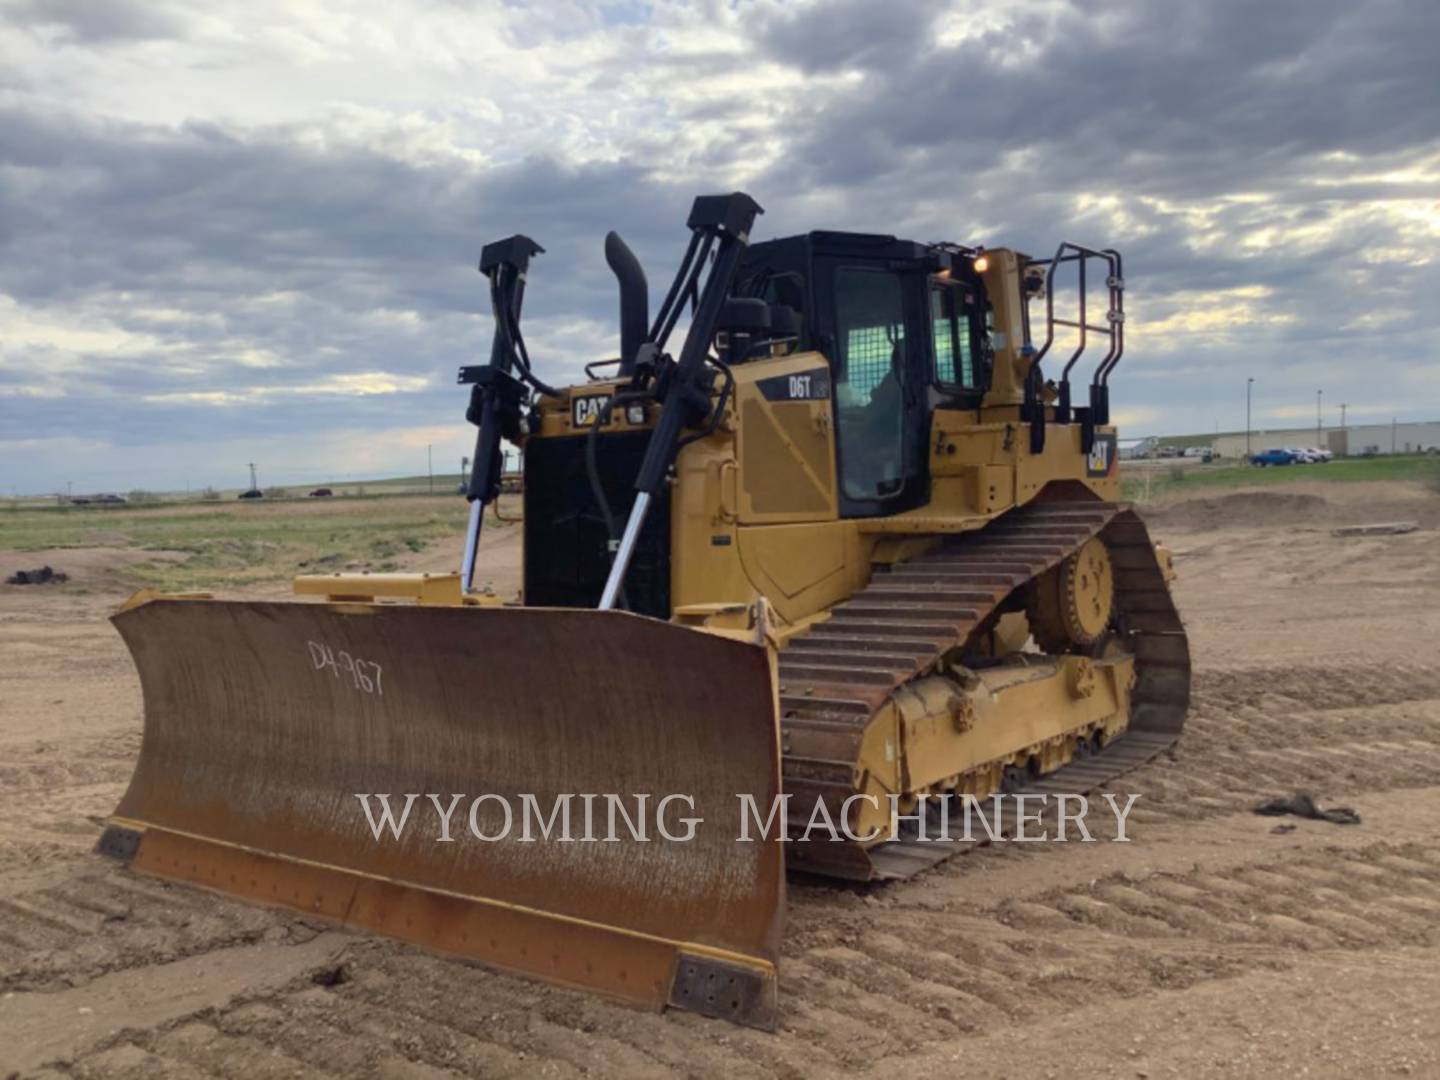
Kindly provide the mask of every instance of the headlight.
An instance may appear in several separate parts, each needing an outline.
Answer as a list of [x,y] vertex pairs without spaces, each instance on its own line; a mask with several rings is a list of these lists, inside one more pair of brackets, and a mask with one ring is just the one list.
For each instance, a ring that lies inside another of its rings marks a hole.
[[632,425],[640,425],[644,423],[646,419],[645,410],[644,406],[640,404],[630,404],[626,410],[626,417],[628,422]]

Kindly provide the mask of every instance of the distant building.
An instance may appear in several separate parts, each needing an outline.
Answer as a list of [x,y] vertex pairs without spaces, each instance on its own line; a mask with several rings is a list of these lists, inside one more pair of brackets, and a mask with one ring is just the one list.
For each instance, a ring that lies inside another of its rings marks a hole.
[[[1323,437],[1322,448],[1328,449],[1337,457],[1371,454],[1387,455],[1424,452],[1433,447],[1440,447],[1440,421],[1374,424],[1349,424],[1344,429],[1327,427],[1319,433]],[[1316,446],[1318,430],[1312,425],[1308,427],[1251,431],[1249,439],[1250,452],[1257,452],[1270,447],[1294,448]],[[1240,459],[1246,455],[1246,435],[1242,432],[1217,436],[1212,444],[1216,454],[1224,458]]]
[[1357,456],[1368,451],[1381,454],[1400,454],[1424,452],[1440,446],[1440,421],[1406,423],[1350,425],[1342,432],[1331,432],[1331,448],[1339,455]]
[[1159,447],[1159,440],[1156,436],[1118,440],[1117,451],[1119,459],[1124,460],[1142,459],[1153,455]]

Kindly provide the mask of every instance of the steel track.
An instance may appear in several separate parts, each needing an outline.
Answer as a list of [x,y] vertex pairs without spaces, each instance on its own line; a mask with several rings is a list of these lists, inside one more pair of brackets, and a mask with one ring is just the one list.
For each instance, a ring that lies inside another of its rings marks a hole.
[[[964,653],[992,616],[1017,591],[1099,534],[1109,548],[1115,572],[1117,625],[1122,646],[1137,658],[1128,728],[1097,753],[1047,774],[1015,794],[1086,794],[1156,757],[1178,739],[1188,707],[1191,672],[1187,639],[1149,535],[1139,516],[1129,506],[1095,501],[1036,502],[1004,514],[984,528],[948,541],[939,550],[875,573],[871,582],[807,635],[793,640],[780,656],[782,786],[796,806],[813,806],[817,797],[835,812],[854,789],[861,738],[873,715],[899,687],[936,671],[943,656],[958,648]],[[787,844],[789,869],[854,880],[905,879],[980,844],[974,840],[923,841],[901,839],[867,847],[826,840]]]

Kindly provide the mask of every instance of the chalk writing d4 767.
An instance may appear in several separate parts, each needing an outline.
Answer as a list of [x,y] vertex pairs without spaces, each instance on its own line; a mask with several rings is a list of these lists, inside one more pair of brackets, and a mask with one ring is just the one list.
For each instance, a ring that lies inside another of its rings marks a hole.
[[330,671],[336,679],[350,682],[355,689],[368,694],[383,695],[382,669],[379,663],[354,657],[345,650],[337,650],[326,644],[311,640],[306,642],[315,671]]

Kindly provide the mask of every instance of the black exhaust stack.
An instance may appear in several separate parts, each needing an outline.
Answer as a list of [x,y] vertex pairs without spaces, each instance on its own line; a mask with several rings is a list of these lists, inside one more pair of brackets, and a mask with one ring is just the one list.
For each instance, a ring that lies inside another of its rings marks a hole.
[[605,258],[619,283],[621,344],[619,374],[623,378],[633,375],[638,351],[648,332],[648,286],[643,270],[636,256],[616,232],[610,230],[605,239]]

